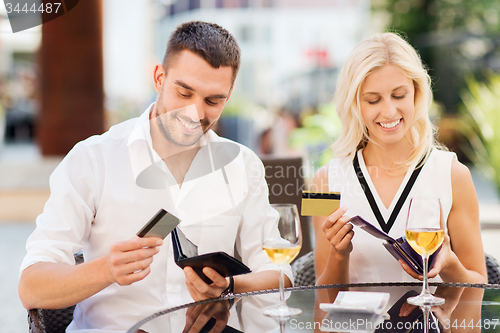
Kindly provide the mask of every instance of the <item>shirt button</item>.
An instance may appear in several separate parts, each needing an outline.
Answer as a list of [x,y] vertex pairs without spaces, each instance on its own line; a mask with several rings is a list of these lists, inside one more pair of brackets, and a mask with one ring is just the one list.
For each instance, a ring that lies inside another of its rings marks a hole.
[[174,319],[179,319],[180,318],[180,314],[178,313],[173,313],[172,316]]

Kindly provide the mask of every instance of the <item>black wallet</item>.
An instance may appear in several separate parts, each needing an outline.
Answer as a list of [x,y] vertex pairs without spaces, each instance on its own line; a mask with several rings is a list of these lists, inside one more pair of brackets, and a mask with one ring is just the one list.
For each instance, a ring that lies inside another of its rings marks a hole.
[[[377,228],[359,216],[354,216],[349,220],[352,224],[357,226],[374,236],[378,238],[386,241],[383,245],[396,260],[402,259],[415,273],[422,275],[423,273],[423,263],[422,258],[408,243],[405,237],[401,237],[396,240],[383,231]],[[432,268],[437,254],[441,248],[441,247],[429,257],[428,264],[429,270]]]
[[[200,331],[199,333],[208,333],[215,324],[216,323],[216,319],[215,318],[211,318]],[[234,328],[230,326],[226,326],[223,330],[222,333],[243,333],[243,332]]]
[[225,277],[249,273],[252,271],[240,261],[224,252],[215,252],[199,255],[198,252],[197,246],[190,241],[189,240],[180,229],[176,228],[171,232],[175,264],[182,268],[189,266],[208,284],[214,282],[208,278],[201,270],[205,267],[209,267],[217,271],[221,275]]

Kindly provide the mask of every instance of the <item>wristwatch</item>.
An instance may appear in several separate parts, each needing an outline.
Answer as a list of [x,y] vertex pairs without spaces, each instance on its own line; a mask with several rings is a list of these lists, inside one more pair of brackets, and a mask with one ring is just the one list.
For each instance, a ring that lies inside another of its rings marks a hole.
[[[234,296],[234,280],[232,276],[230,276],[229,279],[229,284],[227,288],[223,291],[219,297],[232,296]],[[231,309],[233,307],[234,303],[234,298],[230,298],[232,299],[228,299],[229,303],[229,309]]]

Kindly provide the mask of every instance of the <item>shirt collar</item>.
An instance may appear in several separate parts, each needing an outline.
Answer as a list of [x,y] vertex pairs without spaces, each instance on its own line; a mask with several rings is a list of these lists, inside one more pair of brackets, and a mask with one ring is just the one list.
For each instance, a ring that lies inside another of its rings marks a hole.
[[134,142],[138,140],[145,140],[151,148],[152,146],[152,141],[150,131],[150,115],[154,108],[155,103],[152,103],[139,117],[136,122],[130,134],[128,139],[127,146],[130,146]]

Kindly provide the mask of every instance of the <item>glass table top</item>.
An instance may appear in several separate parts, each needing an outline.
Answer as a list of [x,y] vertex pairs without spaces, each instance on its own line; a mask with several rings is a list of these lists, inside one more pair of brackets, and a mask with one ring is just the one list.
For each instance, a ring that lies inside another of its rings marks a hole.
[[[281,322],[281,331],[279,320],[264,316],[262,312],[264,308],[278,304],[279,296],[276,289],[235,295],[237,300],[235,307],[229,313],[227,300],[214,299],[186,304],[160,311],[142,320],[129,329],[129,333],[181,332],[191,324],[203,326],[214,312],[214,317],[227,318],[216,324],[224,326],[228,316],[228,326],[222,332],[293,332],[297,333],[308,332],[399,332],[422,332],[422,311],[418,308],[408,305],[405,301],[405,297],[417,294],[421,289],[421,282],[413,283],[379,283],[299,287],[287,289],[287,305],[302,309],[302,314]],[[432,292],[446,299],[445,305],[432,308],[429,333],[444,332],[479,332],[500,333],[500,285],[481,285],[432,283]],[[381,315],[372,315],[371,319],[357,309],[345,309],[328,313],[319,309],[319,303],[315,304],[318,296],[335,287],[342,287],[342,290],[387,293],[391,296]],[[400,318],[402,306],[410,314]],[[209,332],[208,325],[199,332]],[[213,324],[216,320],[212,319],[209,324]]]

